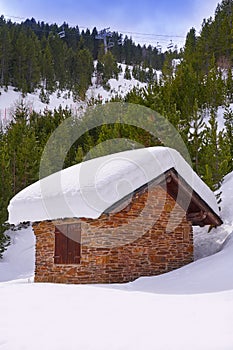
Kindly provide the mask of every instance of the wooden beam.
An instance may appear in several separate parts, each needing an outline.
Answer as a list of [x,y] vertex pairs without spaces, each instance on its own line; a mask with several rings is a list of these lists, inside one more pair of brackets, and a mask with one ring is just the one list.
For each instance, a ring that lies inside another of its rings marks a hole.
[[[219,216],[215,213],[213,211],[191,187],[180,175],[178,175],[176,171],[172,169],[170,172],[172,179],[177,188],[177,195],[179,186],[181,190],[183,195],[186,196],[186,201],[190,199],[190,204],[195,205],[199,211],[205,212],[206,213],[206,217],[202,219],[203,220],[199,223],[202,225],[209,225],[218,226],[222,224],[223,223]],[[187,214],[189,213],[187,207],[183,209],[187,210]],[[168,187],[169,189],[169,184]],[[182,207],[182,202],[181,205]]]
[[197,222],[203,221],[207,217],[208,213],[201,210],[201,211],[192,213],[194,212],[187,213],[187,215],[186,216],[188,221]]

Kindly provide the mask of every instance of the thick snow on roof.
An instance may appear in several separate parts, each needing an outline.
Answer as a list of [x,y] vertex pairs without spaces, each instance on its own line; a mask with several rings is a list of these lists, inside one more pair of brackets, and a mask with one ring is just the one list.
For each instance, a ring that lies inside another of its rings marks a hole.
[[9,215],[9,222],[13,224],[17,224],[24,221],[38,221],[74,217],[98,218],[106,209],[124,197],[143,185],[156,178],[171,168],[175,168],[178,173],[211,208],[214,212],[218,214],[218,208],[214,194],[197,175],[183,158],[176,150],[165,147],[152,147],[121,152],[89,160],[60,171],[40,180],[26,188],[13,197],[8,207]]

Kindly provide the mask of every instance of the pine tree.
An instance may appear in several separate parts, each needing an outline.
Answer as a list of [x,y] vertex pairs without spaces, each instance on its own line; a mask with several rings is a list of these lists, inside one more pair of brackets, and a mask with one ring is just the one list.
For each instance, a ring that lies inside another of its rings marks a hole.
[[193,165],[194,170],[199,174],[200,174],[199,167],[200,166],[199,162],[199,158],[203,140],[202,142],[204,131],[204,123],[203,110],[199,109],[197,100],[195,100],[195,102],[192,117],[188,138],[188,142],[187,143]]
[[200,152],[199,171],[202,175],[203,179],[212,190],[215,190],[219,188],[224,177],[229,170],[229,162],[231,158],[229,144],[224,136],[223,132],[218,133],[218,129],[217,118],[216,119],[217,112],[216,108],[211,108],[210,114],[209,125],[206,125],[204,129],[202,146]]
[[170,83],[170,94],[172,103],[176,104],[177,108],[181,113],[181,118],[190,121],[191,116],[194,108],[195,101],[199,101],[199,99],[203,99],[201,97],[202,91],[199,80],[198,76],[194,70],[191,64],[184,62],[182,62],[178,67],[176,71],[175,77],[171,80],[167,80],[166,88]]
[[13,81],[12,81],[14,86],[19,88],[23,93],[27,93],[26,71],[27,73],[27,38],[23,29],[22,29],[20,30],[19,30],[16,36],[14,47],[13,56]]
[[173,79],[173,70],[172,59],[171,55],[167,55],[165,59],[165,60],[162,71],[163,80],[166,82],[167,82],[171,83]]
[[210,63],[210,69],[207,75],[205,86],[205,99],[207,107],[218,107],[218,106],[223,104],[224,103],[225,93],[224,80],[223,82],[222,74],[221,70],[216,66],[214,55]]
[[124,76],[125,79],[130,80],[131,80],[132,76],[131,78],[131,73],[129,67],[126,65]]
[[233,169],[233,112],[229,105],[228,104],[225,108],[224,117],[225,122],[224,123],[226,131],[225,130],[226,139],[227,139],[230,150],[230,157],[229,170],[232,171]]
[[148,70],[146,72],[146,82],[150,84],[151,84],[156,80],[157,82],[157,78],[156,73],[155,75],[152,67],[152,66],[149,66]]
[[[86,29],[86,32],[82,31],[82,36],[84,43],[84,48],[88,49],[88,50],[91,54],[92,55],[94,48],[94,41],[89,29]],[[92,58],[93,60],[93,57]]]
[[11,181],[12,190],[11,188],[12,195],[16,193],[25,187],[38,179],[38,174],[39,162],[41,151],[34,131],[31,127],[29,121],[29,110],[23,103],[17,107],[14,117],[14,121],[8,126],[7,131],[7,153],[9,157],[10,161],[9,166]]
[[93,48],[92,53],[94,61],[95,60],[97,60],[98,56],[98,50],[99,44],[99,40],[96,39],[96,34],[97,36],[98,32],[96,28],[97,27],[94,27],[92,32],[91,35],[93,43]]
[[26,76],[27,92],[33,92],[38,86],[40,82],[40,59],[41,61],[40,54],[40,44],[35,34],[34,33],[30,33],[30,35],[27,39],[27,52],[26,56],[27,66]]
[[67,84],[67,80],[68,78],[66,72],[67,74],[67,68],[66,64],[67,54],[68,48],[66,43],[62,40],[60,38],[58,35],[50,35],[49,38],[49,45],[51,49],[51,54],[53,58],[53,63],[55,79],[57,85],[60,90],[66,88]]
[[123,43],[123,52],[122,57],[125,62],[126,65],[131,65],[133,62],[132,49],[133,45],[132,38],[129,38],[126,36]]
[[194,28],[191,28],[186,37],[185,47],[184,48],[184,52],[183,56],[185,61],[190,63],[193,62],[193,66],[195,67],[196,51],[197,41],[196,32]]
[[219,132],[218,138],[219,158],[219,173],[221,174],[221,178],[219,182],[219,187],[223,181],[223,177],[231,171],[233,170],[233,166],[232,162],[233,160],[231,150],[232,152],[232,144],[229,143],[229,141],[227,133],[223,130]]
[[3,86],[5,85],[7,87],[10,81],[10,71],[9,73],[10,65],[10,60],[12,52],[11,51],[11,46],[9,30],[7,26],[3,20],[2,26],[0,26],[0,85]]
[[97,75],[96,78],[96,82],[97,86],[101,85],[103,81],[104,66],[103,65],[100,61],[97,62],[96,71]]
[[41,73],[42,79],[44,83],[44,88],[50,92],[50,93],[54,91],[55,89],[55,77],[54,66],[54,62],[50,46],[48,41],[44,38],[44,42],[42,42],[42,48],[44,45],[44,49],[42,49],[42,54]]
[[139,65],[134,65],[132,70],[132,74],[133,78],[139,80],[139,73],[140,69]]
[[1,129],[0,132],[0,166],[1,170],[0,177],[0,259],[4,251],[9,243],[9,239],[4,233],[7,227],[6,223],[8,215],[7,210],[7,206],[12,195],[11,190],[11,182],[9,170],[9,164],[10,160],[7,152],[6,141],[6,136]]
[[94,69],[92,57],[90,51],[86,49],[84,49],[77,52],[75,65],[75,70],[74,74],[76,75],[75,79],[75,83],[74,92],[77,92],[79,96],[81,99],[85,99],[85,94],[88,88],[91,84],[91,80]]
[[105,84],[110,78],[114,78],[118,79],[118,74],[119,72],[116,60],[110,51],[109,51],[102,57],[101,62],[103,65],[103,80]]
[[233,102],[233,81],[232,70],[230,67],[227,72],[226,87],[226,94],[228,102],[231,103]]

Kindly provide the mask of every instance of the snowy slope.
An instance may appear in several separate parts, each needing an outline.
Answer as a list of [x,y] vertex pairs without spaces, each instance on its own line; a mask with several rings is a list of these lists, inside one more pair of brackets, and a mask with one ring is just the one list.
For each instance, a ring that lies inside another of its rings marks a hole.
[[[119,64],[122,70],[118,79],[111,79],[108,81],[109,89],[108,91],[101,86],[96,85],[96,77],[92,77],[92,84],[86,92],[86,102],[79,101],[77,102],[73,100],[72,93],[66,90],[64,91],[57,91],[50,95],[48,104],[41,102],[39,97],[40,93],[39,89],[33,93],[29,93],[24,97],[12,87],[9,87],[7,92],[4,88],[0,88],[0,121],[2,120],[4,124],[7,124],[11,119],[12,114],[16,106],[23,101],[28,106],[29,110],[34,110],[37,112],[42,112],[46,109],[53,110],[60,106],[71,109],[74,115],[79,115],[85,107],[89,101],[93,99],[98,100],[104,103],[114,97],[120,96],[125,97],[134,87],[141,88],[146,88],[147,84],[139,81],[133,78],[130,80],[125,79],[124,76],[126,65],[124,64]],[[218,130],[221,131],[224,127],[224,107],[220,106],[217,112]],[[158,81],[161,75],[161,71],[154,71],[156,76]],[[175,68],[180,62],[180,60],[172,60]],[[208,124],[209,117],[208,112],[203,120]],[[133,66],[128,66],[130,71],[132,72]],[[233,102],[230,106],[231,110],[233,110]]]
[[[2,281],[9,281],[0,283],[0,307],[1,311],[0,326],[0,342],[1,350],[16,350],[20,349],[29,350],[63,350],[67,349],[76,350],[145,350],[233,350],[233,344],[233,238],[230,234],[233,230],[233,210],[232,206],[233,172],[226,177],[222,187],[223,194],[222,211],[224,225],[216,230],[212,238],[212,233],[202,232],[202,241],[206,240],[205,255],[209,253],[209,243],[213,240],[222,239],[222,235],[229,237],[219,253],[199,260],[182,268],[166,274],[155,277],[140,278],[134,282],[120,285],[63,285],[31,283],[33,277],[34,255],[33,233],[30,227],[25,230],[10,233],[14,238],[13,244],[9,248],[0,264],[0,277]],[[199,232],[196,238],[198,243]],[[12,282],[12,278],[18,279]]]
[[[144,88],[148,85],[139,81],[132,76],[132,71],[133,67],[132,66],[128,66],[129,69],[131,73],[131,79],[129,80],[125,79],[124,77],[126,66],[125,64],[119,64],[122,70],[118,77],[118,81],[117,79],[109,79],[108,83],[110,87],[109,91],[105,90],[102,86],[98,86],[95,84],[96,80],[95,76],[92,80],[92,85],[88,90],[86,95],[88,100],[89,99],[94,98],[98,100],[100,100],[104,102],[111,99],[113,97],[119,96],[124,97],[135,87],[140,88]],[[157,75],[158,80],[161,73],[158,70],[154,73]]]
[[[95,77],[92,78],[92,84],[87,91],[86,96],[86,101],[84,102],[80,101],[76,102],[73,100],[72,93],[67,90],[63,91],[57,91],[49,95],[49,102],[48,104],[41,102],[39,95],[40,95],[40,88],[34,93],[28,93],[24,98],[20,92],[19,92],[10,86],[6,92],[4,88],[0,88],[0,118],[4,123],[8,123],[11,119],[12,114],[16,106],[23,101],[28,106],[29,110],[34,110],[37,112],[42,112],[46,109],[53,110],[61,106],[64,108],[70,108],[76,116],[78,115],[80,110],[85,107],[89,100],[94,98],[103,102],[109,100],[113,97],[119,96],[123,97],[135,87],[141,88],[146,87],[147,83],[142,83],[133,78],[130,80],[124,79],[124,74],[126,66],[125,64],[120,64],[122,71],[119,75],[119,79],[110,79],[108,83],[110,87],[109,91],[105,90],[102,86],[97,86]],[[128,67],[132,72],[132,66]],[[159,76],[160,72],[155,72]]]
[[37,112],[42,112],[46,109],[53,110],[61,105],[64,108],[68,107],[76,114],[83,103],[79,102],[77,103],[73,102],[72,93],[71,92],[69,97],[68,91],[62,91],[60,98],[57,92],[50,95],[50,100],[49,104],[44,103],[40,100],[39,96],[40,94],[40,90],[35,91],[35,93],[29,93],[24,97],[21,93],[17,91],[12,87],[8,87],[8,90],[6,91],[2,88],[0,88],[0,120],[7,124],[11,120],[13,112],[15,111],[16,106],[23,102],[29,109],[30,111],[34,110]]

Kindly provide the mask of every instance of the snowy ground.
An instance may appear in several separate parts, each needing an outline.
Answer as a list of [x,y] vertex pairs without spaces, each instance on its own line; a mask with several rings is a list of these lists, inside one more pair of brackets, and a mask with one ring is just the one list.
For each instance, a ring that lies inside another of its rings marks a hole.
[[[233,210],[232,206],[233,180],[233,172],[226,177],[223,186],[222,216],[224,223],[221,227],[209,233],[204,229],[195,230],[196,257],[205,257],[175,271],[155,277],[140,278],[132,283],[113,285],[62,285],[33,283],[34,257],[34,238],[31,227],[17,232],[11,232],[12,243],[0,264],[0,308],[1,312],[0,325],[0,350],[66,350],[143,350],[233,350],[233,238],[230,234],[233,230]],[[215,255],[207,256],[217,251]]]

